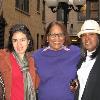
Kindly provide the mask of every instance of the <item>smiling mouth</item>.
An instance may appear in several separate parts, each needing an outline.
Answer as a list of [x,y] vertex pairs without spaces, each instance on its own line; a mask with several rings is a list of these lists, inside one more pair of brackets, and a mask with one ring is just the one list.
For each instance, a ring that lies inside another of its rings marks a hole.
[[20,51],[24,48],[20,47],[22,48],[17,48],[18,51]]
[[87,45],[90,43],[85,43]]
[[54,42],[55,44],[59,44],[61,42]]

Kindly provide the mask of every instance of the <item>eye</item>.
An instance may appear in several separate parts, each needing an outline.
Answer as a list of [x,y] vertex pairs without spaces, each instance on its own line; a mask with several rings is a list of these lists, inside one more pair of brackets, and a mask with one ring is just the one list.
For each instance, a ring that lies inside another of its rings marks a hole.
[[91,36],[95,35],[95,33],[90,33]]
[[58,36],[59,37],[64,37],[64,34],[62,33],[50,33],[49,36],[54,37]]
[[17,39],[12,39],[13,44],[15,42],[17,42]]
[[22,39],[20,40],[22,41],[26,41],[26,39],[24,38]]
[[64,33],[59,33],[59,36],[62,37],[64,36]]

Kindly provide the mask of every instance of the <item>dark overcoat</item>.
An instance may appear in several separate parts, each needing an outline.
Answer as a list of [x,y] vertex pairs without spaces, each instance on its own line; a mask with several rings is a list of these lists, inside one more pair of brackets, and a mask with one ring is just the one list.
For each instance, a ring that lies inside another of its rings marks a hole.
[[[84,91],[82,96],[81,100],[100,100],[100,50],[96,58],[96,60],[92,68],[88,77]],[[79,87],[76,93],[76,100],[78,100],[78,95]],[[78,66],[78,68],[80,68],[82,64],[83,61],[81,60]]]

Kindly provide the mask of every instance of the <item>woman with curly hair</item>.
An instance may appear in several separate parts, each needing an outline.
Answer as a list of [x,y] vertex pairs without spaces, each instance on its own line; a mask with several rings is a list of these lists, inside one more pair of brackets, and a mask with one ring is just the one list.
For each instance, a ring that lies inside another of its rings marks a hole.
[[30,52],[33,48],[33,42],[32,37],[29,30],[25,25],[21,24],[14,24],[16,25],[12,26],[9,32],[9,38],[8,45],[6,49],[1,49],[0,52],[0,71],[4,80],[5,90],[5,96],[6,100],[36,100],[35,91],[35,75],[36,75],[35,71],[34,62],[31,56]]

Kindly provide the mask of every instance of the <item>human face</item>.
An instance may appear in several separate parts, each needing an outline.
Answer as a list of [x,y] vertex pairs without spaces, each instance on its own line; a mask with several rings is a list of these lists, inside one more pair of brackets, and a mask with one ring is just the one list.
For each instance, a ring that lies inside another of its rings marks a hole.
[[49,45],[50,46],[52,50],[60,50],[65,41],[65,37],[61,28],[59,27],[61,26],[55,25],[54,25],[51,29],[48,37],[47,38]]
[[26,36],[26,35],[21,32],[15,32],[12,37],[12,42],[14,49],[19,56],[22,57],[23,57],[28,46],[29,42],[29,41]]
[[95,50],[98,44],[98,40],[99,42],[98,37],[96,33],[85,33],[81,35],[82,42],[85,49],[91,52],[91,51]]

